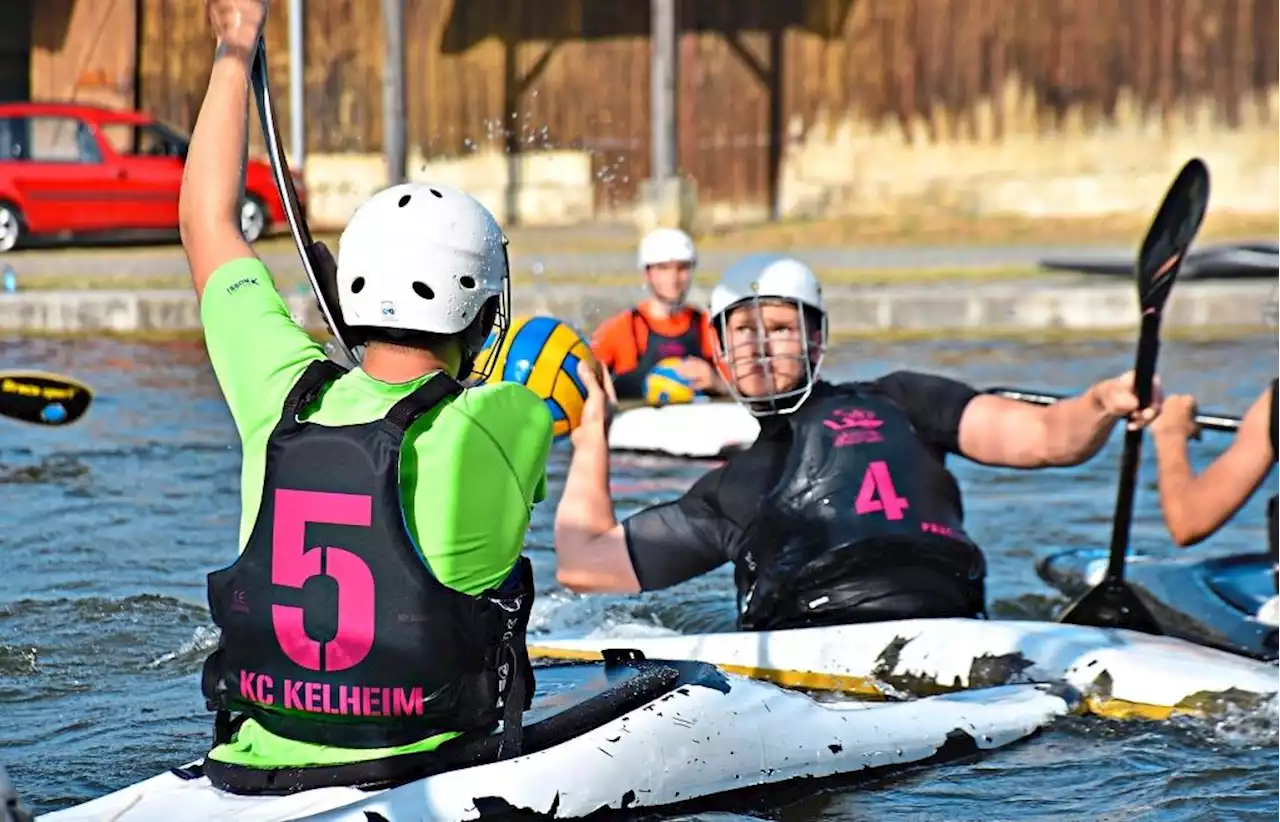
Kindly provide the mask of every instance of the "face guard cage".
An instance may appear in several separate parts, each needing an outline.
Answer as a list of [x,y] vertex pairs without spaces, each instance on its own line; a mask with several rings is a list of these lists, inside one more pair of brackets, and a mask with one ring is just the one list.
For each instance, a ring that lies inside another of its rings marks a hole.
[[[713,320],[718,339],[719,365],[729,393],[752,414],[758,417],[792,413],[800,407],[812,391],[824,357],[828,334],[827,313],[818,310],[821,319],[816,344],[809,327],[807,312],[814,309],[796,300],[784,298],[752,296],[731,304]],[[795,306],[798,317],[799,352],[792,354],[772,354],[777,342],[791,342],[791,340],[771,340],[765,331],[761,308],[769,304]],[[736,309],[749,305],[753,310],[756,328],[754,338],[742,341],[730,347],[729,317]],[[743,366],[757,366],[762,370],[765,381],[774,391],[758,396],[746,396],[738,389],[736,369]],[[801,381],[793,388],[779,392],[774,360],[791,359],[800,362],[804,369]]]
[[[492,355],[487,357],[483,367],[477,370],[474,361],[479,352],[486,347],[486,343],[492,340],[491,348],[494,354],[500,351],[511,324],[511,284],[508,243],[504,236],[503,241],[503,286],[492,326],[483,335],[476,333],[474,342],[469,329],[466,333],[466,357],[472,364],[468,379],[471,384],[478,385],[487,383],[499,358]],[[482,308],[482,313],[487,309]]]

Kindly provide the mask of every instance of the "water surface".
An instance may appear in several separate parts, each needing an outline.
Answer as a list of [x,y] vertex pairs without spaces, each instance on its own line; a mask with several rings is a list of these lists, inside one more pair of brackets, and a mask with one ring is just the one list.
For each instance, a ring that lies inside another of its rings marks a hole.
[[[93,385],[98,395],[84,422],[60,431],[0,422],[0,557],[0,753],[28,804],[41,811],[63,808],[200,756],[210,741],[211,727],[199,689],[199,667],[216,640],[205,605],[205,574],[234,560],[238,523],[239,445],[200,342],[143,343],[27,340],[0,343],[5,365],[70,373]],[[741,814],[789,822],[883,818],[920,820],[1069,819],[1276,819],[1278,762],[1275,708],[1214,722],[1122,723],[1086,718],[1065,719],[1032,740],[979,758],[828,790],[801,799],[781,793],[731,808]],[[968,524],[988,554],[990,608],[996,615],[1050,616],[1062,600],[1034,576],[1035,559],[1060,550],[1108,543],[1121,439],[1117,434],[1098,457],[1082,467],[1031,472],[992,469],[957,461],[953,467],[965,489]],[[825,368],[830,378],[867,378],[904,366],[964,378],[979,386],[1002,385],[1072,391],[1132,366],[1133,345],[1122,341],[1046,345],[926,342],[848,345],[832,353]],[[536,510],[527,546],[536,566],[539,597],[532,624],[536,632],[720,630],[732,625],[732,583],[728,568],[671,589],[635,597],[578,596],[555,584],[551,528],[569,451],[563,444],[552,455],[550,499]],[[1204,407],[1240,414],[1278,369],[1274,336],[1215,343],[1166,343],[1161,352],[1163,380],[1170,390],[1195,392]],[[678,495],[713,463],[618,456],[613,477],[619,516]],[[1135,551],[1170,553],[1160,521],[1150,447],[1146,448],[1133,531]],[[1264,504],[1260,493],[1222,533],[1197,549],[1207,555],[1259,550],[1264,544]],[[1207,433],[1191,454],[1200,468],[1227,443],[1222,435]]]

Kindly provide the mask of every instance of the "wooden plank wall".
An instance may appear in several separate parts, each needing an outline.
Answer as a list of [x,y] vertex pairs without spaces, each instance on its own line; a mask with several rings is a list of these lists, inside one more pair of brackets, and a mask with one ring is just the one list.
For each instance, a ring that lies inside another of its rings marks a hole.
[[33,7],[30,66],[30,96],[38,100],[62,100],[113,107],[131,107],[135,99],[136,15],[135,0],[38,0]]
[[[1277,2],[1271,0],[681,0],[680,159],[682,169],[697,179],[701,196],[712,200],[767,201],[785,135],[810,127],[819,116],[854,115],[868,123],[933,140],[997,140],[1008,130],[1053,131],[1072,115],[1090,125],[1138,126],[1147,117],[1173,128],[1197,106],[1210,105],[1214,119],[1227,128],[1240,124],[1277,84]],[[431,156],[457,155],[495,144],[515,151],[549,146],[592,150],[600,206],[629,199],[649,170],[649,56],[647,4],[636,0],[405,0],[409,142]],[[308,3],[306,89],[309,152],[379,152],[381,144],[380,99],[381,57],[380,0],[312,0]],[[139,0],[141,19],[139,103],[180,127],[190,128],[206,83],[213,48],[200,0]],[[274,0],[268,30],[273,82],[287,123],[287,1]],[[1014,80],[1032,105],[1013,110],[1007,90]]]

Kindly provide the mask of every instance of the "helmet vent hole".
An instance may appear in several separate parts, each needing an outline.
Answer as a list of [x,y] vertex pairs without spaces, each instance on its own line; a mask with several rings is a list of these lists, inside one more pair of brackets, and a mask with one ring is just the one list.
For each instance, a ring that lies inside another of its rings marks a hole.
[[411,199],[411,195],[406,194],[401,197],[398,202],[398,206],[402,208],[408,205]]
[[468,275],[464,275],[459,278],[459,283],[463,288],[470,289],[475,289],[477,284],[475,279]]
[[424,283],[416,281],[412,285],[414,292],[420,297],[426,300],[430,300],[434,298],[435,295],[432,289]]
[[430,191],[434,196],[440,199],[443,199],[443,196],[441,192],[434,188],[431,188]]
[[365,285],[365,279],[362,277],[356,277],[351,284],[351,291],[356,294],[360,293],[363,289]]

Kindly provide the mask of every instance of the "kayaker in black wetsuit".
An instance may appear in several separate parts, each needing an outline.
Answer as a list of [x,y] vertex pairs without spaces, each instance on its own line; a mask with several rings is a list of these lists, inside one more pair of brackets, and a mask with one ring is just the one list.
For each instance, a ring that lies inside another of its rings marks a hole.
[[575,591],[634,592],[671,586],[730,562],[735,566],[742,629],[757,630],[906,618],[984,615],[985,564],[982,552],[965,532],[960,490],[943,462],[952,453],[981,463],[1021,468],[1075,465],[1099,451],[1118,419],[1132,417],[1132,425],[1144,425],[1158,413],[1158,402],[1139,416],[1130,374],[1096,383],[1081,395],[1045,408],[982,394],[960,381],[904,370],[867,382],[835,384],[817,380],[827,341],[827,320],[820,286],[812,271],[794,258],[756,254],[731,267],[713,293],[710,308],[721,367],[733,396],[759,418],[762,432],[754,445],[703,477],[679,500],[650,507],[618,524],[609,494],[606,397],[591,375],[583,376],[591,392],[583,424],[573,434],[574,452],[554,530],[559,582]]
[[[1151,428],[1157,458],[1159,491],[1164,520],[1175,543],[1183,547],[1195,545],[1218,531],[1257,491],[1277,461],[1277,380],[1273,379],[1247,410],[1230,445],[1198,476],[1192,471],[1187,454],[1187,441],[1200,435],[1194,420],[1197,405],[1193,396],[1172,394],[1165,401],[1163,412]],[[1267,520],[1269,547],[1273,560],[1277,557],[1277,497],[1273,495],[1268,503]],[[1257,618],[1275,625],[1280,620],[1277,597],[1273,597],[1259,611]]]

